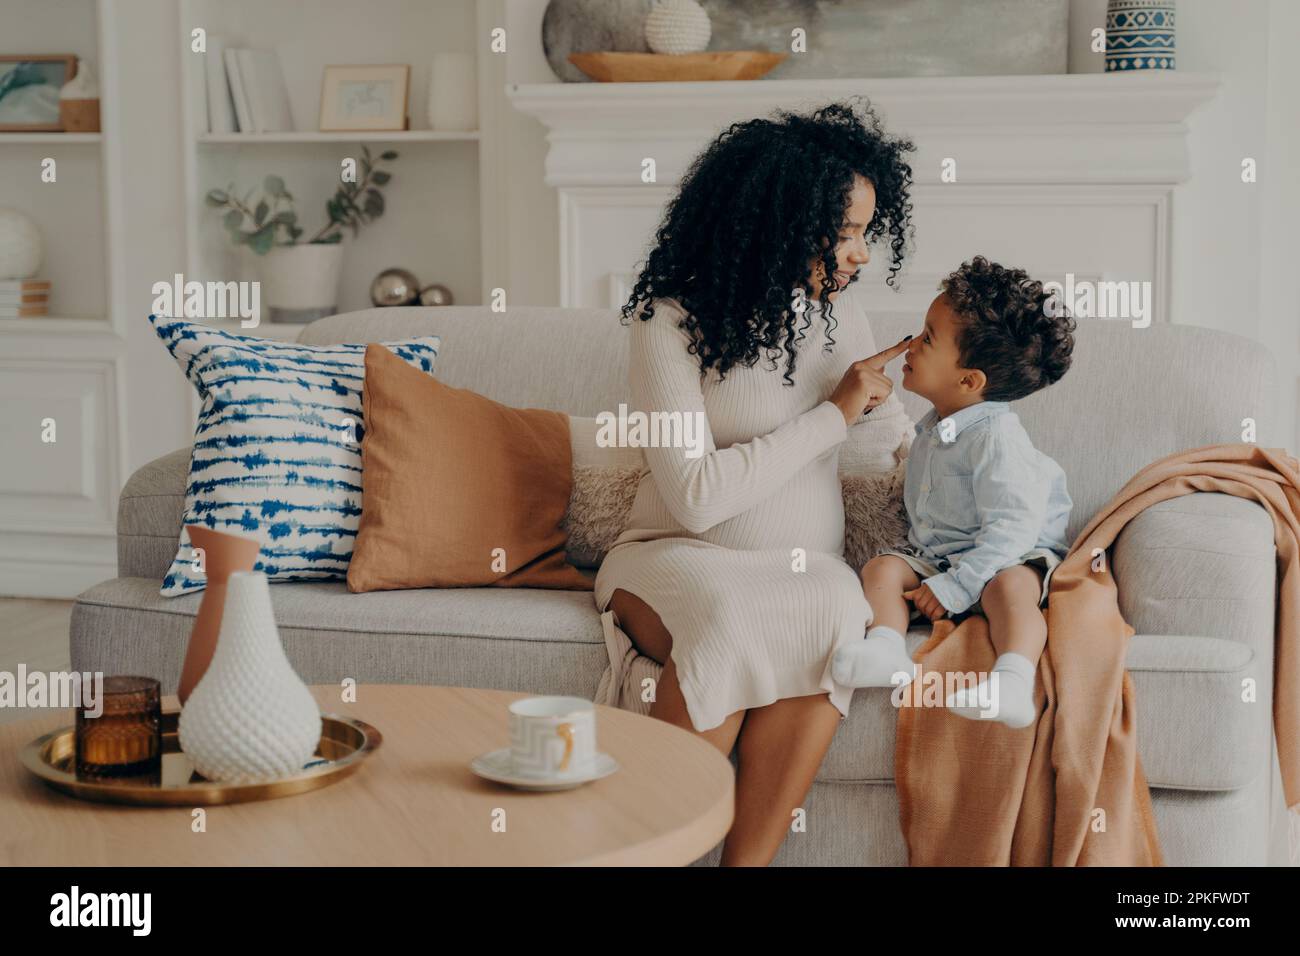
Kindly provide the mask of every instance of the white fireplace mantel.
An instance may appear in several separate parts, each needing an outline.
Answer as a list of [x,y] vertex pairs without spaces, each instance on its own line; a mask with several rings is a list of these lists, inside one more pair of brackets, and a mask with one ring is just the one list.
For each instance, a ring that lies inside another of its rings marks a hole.
[[506,91],[515,108],[540,120],[548,129],[547,183],[554,186],[639,184],[643,157],[655,157],[659,182],[675,182],[702,144],[731,122],[766,115],[778,108],[801,110],[858,94],[866,96],[881,114],[889,131],[914,138],[918,147],[913,164],[919,182],[937,179],[942,158],[957,157],[959,182],[1103,182],[1153,183],[1183,181],[1188,174],[1183,122],[1195,108],[1215,95],[1221,82],[1211,75],[1153,71],[1143,74],[1080,74],[992,77],[948,77],[664,83],[511,84]]
[[[1077,277],[1146,279],[1153,282],[1157,321],[1168,321],[1170,199],[1174,187],[1190,176],[1186,119],[1219,91],[1220,79],[1214,75],[1153,71],[1149,73],[665,83],[510,84],[505,91],[516,109],[539,120],[547,129],[546,183],[558,189],[560,212],[561,303],[572,306],[615,306],[665,204],[694,156],[728,124],[785,109],[803,111],[860,94],[870,100],[890,134],[912,138],[913,195],[918,244],[902,299],[875,286],[881,309],[911,309],[928,302],[937,279],[973,253],[996,254],[1045,276],[1073,272]],[[654,159],[655,182],[642,180],[645,159]]]

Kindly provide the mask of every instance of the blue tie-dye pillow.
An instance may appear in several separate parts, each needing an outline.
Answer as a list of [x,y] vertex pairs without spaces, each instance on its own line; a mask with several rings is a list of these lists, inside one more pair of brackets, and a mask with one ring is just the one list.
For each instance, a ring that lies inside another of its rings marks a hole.
[[[262,546],[256,566],[273,581],[345,579],[361,514],[362,393],[366,345],[309,346],[234,335],[199,324],[150,315],[149,320],[202,398],[187,486],[183,525],[201,524],[218,531],[259,538]],[[176,557],[163,582],[162,595],[174,596],[200,590],[205,583],[183,526]],[[438,336],[383,344],[411,365],[430,373],[441,342]]]

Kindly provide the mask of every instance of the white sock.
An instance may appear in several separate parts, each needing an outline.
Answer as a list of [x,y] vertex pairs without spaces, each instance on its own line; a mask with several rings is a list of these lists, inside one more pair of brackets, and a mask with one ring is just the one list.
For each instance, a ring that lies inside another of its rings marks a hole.
[[999,655],[990,676],[973,687],[960,687],[946,699],[946,706],[958,715],[972,719],[996,720],[1016,730],[1028,726],[1038,717],[1032,700],[1036,667],[1026,656],[1012,652]]
[[916,666],[907,653],[904,637],[895,630],[885,626],[876,626],[869,629],[864,640],[841,646],[834,655],[832,674],[835,681],[846,686],[855,687],[880,686],[884,687],[901,686],[915,679]]

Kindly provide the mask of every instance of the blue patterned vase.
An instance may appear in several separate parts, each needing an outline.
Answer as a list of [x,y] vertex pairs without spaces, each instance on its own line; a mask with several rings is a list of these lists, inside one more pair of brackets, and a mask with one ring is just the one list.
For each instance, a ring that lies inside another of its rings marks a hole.
[[1126,72],[1151,69],[1175,69],[1175,0],[1109,0],[1106,18],[1106,35],[1105,68],[1107,72]]

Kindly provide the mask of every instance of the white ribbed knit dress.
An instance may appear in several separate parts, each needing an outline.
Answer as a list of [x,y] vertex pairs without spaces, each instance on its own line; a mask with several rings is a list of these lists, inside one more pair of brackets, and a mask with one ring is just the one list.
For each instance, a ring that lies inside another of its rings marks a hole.
[[[784,385],[785,352],[773,364],[763,355],[752,367],[733,367],[721,384],[714,368],[702,382],[697,358],[687,351],[688,334],[677,326],[683,311],[674,299],[657,299],[651,320],[632,317],[629,365],[630,407],[645,412],[704,412],[703,455],[691,459],[682,447],[644,447],[646,463],[627,525],[600,566],[594,585],[596,605],[603,614],[619,587],[639,597],[657,612],[672,637],[672,653],[689,715],[697,732],[719,726],[729,714],[786,698],[825,693],[845,717],[853,690],[833,681],[830,666],[837,646],[862,639],[870,611],[857,572],[844,561],[844,507],[837,466],[843,441],[892,452],[912,426],[896,394],[849,427],[829,397],[851,363],[879,351],[852,286],[834,300],[834,351],[825,353],[825,323],[815,302],[806,313],[812,322],[799,346],[792,387]],[[796,549],[803,549],[805,569],[800,571]]]

